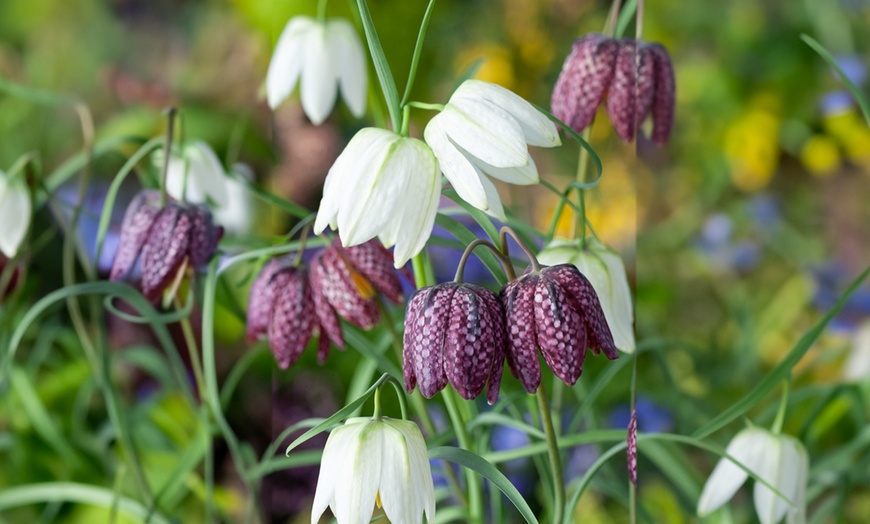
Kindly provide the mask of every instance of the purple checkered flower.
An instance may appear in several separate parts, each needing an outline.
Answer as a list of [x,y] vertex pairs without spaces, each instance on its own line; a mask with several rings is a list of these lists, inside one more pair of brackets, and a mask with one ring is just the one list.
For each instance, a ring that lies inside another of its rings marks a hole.
[[551,112],[557,117],[579,133],[592,123],[598,107],[602,102],[612,81],[619,47],[617,41],[602,34],[588,34],[574,41],[571,52],[563,64],[562,70],[554,87],[551,99]]
[[160,193],[153,190],[144,190],[135,197],[128,207],[122,224],[119,245],[110,274],[110,281],[124,280],[131,281],[138,286],[149,300],[156,300],[177,276],[179,272],[189,267],[196,271],[203,271],[215,252],[223,231],[221,227],[214,225],[211,214],[205,206],[185,204],[172,201],[160,208]]
[[637,484],[637,414],[635,410],[632,411],[627,431],[627,463],[630,481],[636,486]]
[[533,270],[518,278],[507,283],[501,290],[501,298],[505,308],[508,343],[506,357],[512,373],[520,380],[527,392],[534,393],[540,384],[541,376],[538,351],[542,353],[547,364],[558,378],[573,386],[581,375],[587,347],[595,354],[603,351],[610,360],[618,358],[618,353],[598,298],[590,282],[571,264],[561,264],[538,271]]
[[487,400],[492,405],[497,399],[503,367],[506,339],[503,307],[496,294],[482,287],[472,284],[451,282],[419,289],[411,298],[405,318],[403,361],[403,371],[406,390],[410,393],[417,385],[425,398],[430,398],[450,383],[466,401],[478,397],[489,380]]

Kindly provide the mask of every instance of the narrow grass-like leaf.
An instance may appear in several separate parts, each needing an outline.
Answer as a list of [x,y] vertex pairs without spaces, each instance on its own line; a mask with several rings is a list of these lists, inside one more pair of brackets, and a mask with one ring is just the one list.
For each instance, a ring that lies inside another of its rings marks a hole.
[[429,0],[427,8],[425,12],[419,29],[411,64],[408,79],[400,105],[402,108],[409,100],[410,94],[413,86],[421,55],[425,38],[432,12],[434,11],[435,0]]
[[602,176],[603,168],[602,161],[593,147],[578,133],[547,110],[539,106],[532,104],[536,109],[546,116],[576,141],[578,142],[580,146],[588,152],[598,175],[593,181],[582,184],[584,186],[590,183],[597,183],[599,178]]
[[345,325],[344,333],[347,345],[357,350],[368,359],[376,362],[379,370],[401,381],[403,376],[401,369],[384,355],[386,349],[390,344],[390,339],[385,337],[376,345],[365,336],[360,329],[350,325]]
[[[465,245],[469,244],[478,238],[464,225],[455,219],[439,213],[436,217],[436,223],[445,229],[459,241]],[[486,267],[492,274],[498,283],[502,286],[507,280],[504,271],[497,259],[492,253],[487,250],[477,250],[475,252]]]
[[637,7],[637,0],[628,0],[623,7],[619,15],[614,36],[617,38],[621,38],[624,34],[636,11]]
[[70,447],[61,431],[52,419],[48,411],[38,395],[30,379],[24,370],[16,367],[11,373],[11,385],[22,405],[24,412],[38,435],[65,460],[73,466],[77,466],[81,463],[74,450]]
[[865,96],[845,73],[830,53],[820,43],[810,36],[806,34],[801,34],[800,38],[815,51],[836,71],[855,99],[859,106],[869,127],[870,125],[870,104]]
[[255,360],[269,354],[269,349],[266,343],[255,345],[254,350],[250,350],[246,353],[235,363],[224,381],[223,387],[220,393],[221,406],[226,409],[238,384],[246,371],[248,370]]
[[481,227],[495,246],[499,248],[499,233],[491,218],[483,212],[462,199],[454,189],[445,189],[442,193],[454,202],[461,206]]
[[401,111],[397,88],[384,52],[376,31],[366,0],[357,0],[360,15],[370,52],[385,99],[390,116],[394,132],[398,132],[401,127]]
[[494,412],[486,412],[479,415],[472,420],[469,424],[469,431],[477,427],[486,426],[504,426],[513,428],[535,438],[544,440],[545,434],[539,429],[522,421],[509,416]]
[[853,282],[831,310],[811,329],[803,335],[782,361],[769,372],[751,391],[722,413],[693,433],[693,437],[702,438],[721,428],[745,413],[768,395],[790,372],[812,346],[830,322],[839,312],[849,298],[870,273],[869,267]]
[[528,504],[513,484],[492,464],[480,456],[464,449],[448,446],[444,446],[429,449],[429,459],[441,459],[456,463],[468,469],[476,472],[488,480],[506,495],[529,524],[536,524],[538,521]]
[[259,186],[256,182],[249,179],[236,172],[231,170],[229,176],[242,183],[258,198],[282,210],[290,215],[300,219],[305,219],[311,216],[313,217],[313,213],[302,206],[273,194]]

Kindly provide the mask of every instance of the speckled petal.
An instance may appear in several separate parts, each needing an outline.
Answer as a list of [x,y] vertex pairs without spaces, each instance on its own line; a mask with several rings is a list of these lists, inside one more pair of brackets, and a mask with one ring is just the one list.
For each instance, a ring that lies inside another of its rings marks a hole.
[[535,393],[541,381],[541,374],[535,328],[535,290],[540,277],[530,273],[508,283],[501,291],[501,299],[505,306],[508,362],[514,375],[518,378],[528,393]]
[[579,133],[592,123],[598,107],[604,98],[606,92],[612,81],[618,48],[618,42],[601,34],[589,34],[574,41],[571,52],[563,64],[562,70],[554,87],[551,99],[551,112],[557,117]]
[[653,127],[652,140],[659,145],[665,144],[668,140],[673,125],[675,105],[675,80],[672,62],[665,48],[659,44],[649,44],[655,59],[655,92],[652,110]]
[[168,284],[172,281],[188,254],[192,224],[191,216],[181,207],[171,203],[157,215],[142,250],[142,292],[150,301],[158,298]]
[[478,294],[484,303],[493,325],[492,336],[493,351],[492,364],[490,368],[487,395],[487,401],[490,405],[494,405],[498,397],[501,379],[503,373],[507,341],[507,333],[505,325],[505,317],[504,308],[498,295],[488,290],[483,290],[486,291]]
[[654,98],[655,78],[656,69],[655,64],[655,57],[649,43],[642,42],[637,45],[636,65],[637,69],[636,98],[636,108],[635,113],[636,129],[640,129],[640,125],[649,114],[651,110]]
[[494,336],[495,325],[486,306],[479,295],[488,290],[471,284],[457,285],[450,307],[444,351],[444,368],[449,382],[460,395],[467,400],[475,399],[483,390],[491,370],[493,355],[495,351]]
[[[377,240],[371,240],[365,243],[345,249],[346,255],[356,269],[374,285],[375,290],[394,303],[401,303],[403,296],[402,286],[396,270],[393,265],[393,255]],[[338,242],[337,238],[334,243]]]
[[587,347],[596,355],[603,351],[607,357],[612,360],[618,358],[618,353],[598,298],[591,283],[572,264],[562,264],[544,269],[542,273],[556,280],[566,292],[574,307],[580,314],[586,328]]
[[403,367],[406,389],[410,392],[416,383],[424,397],[430,398],[445,387],[448,381],[445,371],[443,351],[450,317],[451,303],[457,286],[452,283],[423,288],[417,291],[410,300],[406,317],[403,354]]
[[607,95],[606,106],[607,112],[618,135],[624,142],[629,142],[634,138],[636,122],[636,45],[634,40],[621,39],[613,78]]
[[556,376],[570,386],[574,385],[582,373],[582,365],[585,358],[587,337],[586,330],[580,315],[572,306],[567,295],[558,282],[544,274],[538,281],[534,295],[535,307],[536,337],[537,343],[548,365]]
[[635,409],[633,409],[631,415],[627,431],[627,463],[630,481],[636,486],[637,484],[637,414]]
[[262,336],[266,335],[274,301],[276,287],[272,284],[272,280],[275,275],[284,266],[279,259],[273,259],[266,263],[250,287],[247,311],[247,321],[246,338],[250,344]]
[[126,278],[134,268],[139,257],[140,253],[155,220],[160,210],[158,206],[159,200],[159,192],[151,190],[144,190],[137,194],[127,208],[121,227],[119,246],[114,259],[110,274],[110,280],[120,280]]
[[268,336],[271,348],[279,367],[284,370],[297,361],[312,335],[314,327],[315,319],[310,289],[307,285],[306,270],[289,268],[278,273],[272,280],[272,284],[276,289],[276,295],[268,330]]
[[381,320],[375,297],[375,292],[370,282],[351,266],[349,261],[339,248],[331,246],[322,251],[312,262],[312,271],[319,272],[316,278],[320,279],[322,295],[340,316],[352,324],[364,329],[368,329],[376,325]]
[[191,265],[198,271],[203,271],[210,260],[214,255],[219,241],[223,234],[223,228],[215,225],[213,222],[211,213],[206,206],[199,205],[190,206],[189,213],[192,218],[193,226],[191,232],[191,240],[189,249]]
[[318,320],[321,343],[323,343],[323,339],[330,341],[343,350],[345,346],[343,335],[339,319],[335,311],[329,304],[324,294],[322,278],[322,271],[312,269],[309,273],[309,280],[311,287],[314,310]]

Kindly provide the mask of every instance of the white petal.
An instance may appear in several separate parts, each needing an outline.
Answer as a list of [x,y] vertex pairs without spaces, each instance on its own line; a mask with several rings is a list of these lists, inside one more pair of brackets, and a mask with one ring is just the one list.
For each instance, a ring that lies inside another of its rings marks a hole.
[[32,209],[29,190],[20,175],[11,180],[4,172],[0,171],[0,226],[0,250],[10,259],[17,254],[31,221]]
[[305,63],[305,34],[317,24],[312,18],[304,16],[297,16],[290,20],[277,41],[267,74],[266,80],[267,96],[269,105],[273,110],[292,92]]
[[[432,521],[435,517],[435,500],[433,480],[426,445],[418,426],[414,422],[399,420],[390,420],[390,423],[404,435],[410,461],[411,477],[410,489],[414,494],[414,499],[422,508],[426,515],[428,521]],[[414,521],[420,521],[419,516]],[[415,511],[415,515],[419,515],[419,512]]]
[[843,369],[843,374],[845,379],[851,381],[860,381],[870,376],[870,322],[866,322],[859,327],[852,340],[852,347]]
[[407,182],[404,197],[399,197],[397,207],[394,213],[393,222],[396,231],[389,240],[395,239],[394,264],[397,269],[404,266],[408,260],[419,253],[423,248],[431,235],[440,199],[441,180],[437,161],[431,149],[424,143],[415,139],[407,139],[409,150],[414,153],[406,157],[408,164],[405,175]]
[[379,486],[380,498],[385,513],[390,522],[402,523],[419,522],[423,512],[422,505],[418,500],[413,490],[412,476],[409,453],[405,437],[403,433],[384,422],[384,453]]
[[348,456],[357,446],[356,439],[360,429],[345,426],[341,426],[331,431],[323,452],[314,500],[312,505],[311,524],[316,524],[327,507],[334,507],[336,503],[336,487],[340,478],[350,475],[348,460]]
[[797,506],[801,486],[806,484],[806,475],[804,471],[806,463],[804,448],[795,438],[785,436],[769,434],[769,448],[764,456],[757,474],[789,499],[785,500],[759,481],[755,481],[754,492],[754,502],[757,514],[762,524],[774,524],[780,521],[790,509],[800,510]]
[[479,98],[487,100],[502,108],[515,118],[521,127],[526,141],[529,145],[545,147],[553,147],[561,144],[557,128],[546,116],[524,99],[504,87],[494,84],[472,79],[466,81],[459,87],[451,98],[451,103],[456,98]]
[[483,175],[478,168],[463,155],[460,151],[449,139],[444,129],[443,113],[431,119],[424,131],[424,137],[436,156],[441,170],[450,182],[461,198],[473,206],[484,211],[489,209],[486,191],[482,183]]
[[486,100],[460,98],[453,102],[448,103],[440,115],[443,120],[443,128],[452,141],[474,156],[490,165],[497,167],[514,167],[527,165],[529,161],[528,150],[519,124],[508,113]]
[[499,195],[495,186],[487,177],[480,173],[480,180],[485,192],[487,203],[487,209],[484,211],[489,215],[503,222],[507,220]]
[[791,473],[797,480],[797,489],[793,497],[793,507],[788,510],[786,520],[787,524],[806,524],[806,495],[809,473],[809,456],[804,446],[798,441],[792,437],[784,437],[794,446],[796,458],[792,461],[796,464],[794,471]]
[[472,162],[483,172],[505,182],[520,185],[529,185],[539,183],[539,177],[536,165],[530,155],[528,159],[528,164],[523,166],[502,168],[492,166],[477,158],[471,157]]
[[342,96],[353,115],[359,118],[365,114],[367,91],[367,67],[366,56],[357,32],[351,24],[343,20],[330,20],[327,25],[327,36],[329,43],[330,57],[331,63],[337,67],[337,74]]
[[[183,199],[185,191],[185,174],[188,169],[187,162],[178,155],[172,154],[167,166],[166,182],[165,180],[167,194],[178,201]],[[163,151],[154,152],[153,159],[154,164],[162,169],[163,161]],[[201,195],[194,195],[194,201],[201,202]]]
[[[213,210],[215,221],[222,226],[231,234],[242,235],[250,233],[255,215],[255,207],[254,196],[245,183],[234,178],[227,178],[226,183],[228,198],[227,204]],[[235,164],[232,169],[237,172],[236,176],[244,176],[252,181],[253,177],[249,167],[243,164]]]
[[[700,517],[708,515],[730,500],[737,490],[746,480],[748,474],[734,463],[728,457],[723,457],[717,464],[704,486],[698,505],[697,512]],[[726,448],[726,453],[751,471],[756,471],[764,455],[769,449],[767,432],[754,428],[750,428],[742,431],[735,436]]]
[[358,444],[353,453],[348,454],[346,458],[353,473],[344,475],[338,482],[336,489],[336,506],[334,510],[337,521],[343,524],[366,524],[370,522],[380,481],[381,469],[385,456],[383,429],[378,422],[371,421],[354,427],[359,428]]
[[229,200],[227,188],[227,178],[221,164],[213,150],[205,142],[197,141],[185,148],[185,153],[189,159],[189,171],[188,192],[192,188],[201,194],[208,197],[219,207],[227,205]]
[[330,63],[330,55],[327,43],[326,26],[319,24],[305,34],[305,65],[302,73],[301,88],[301,99],[304,112],[314,125],[320,125],[329,115],[334,105],[337,94],[337,86],[335,69],[339,65]]

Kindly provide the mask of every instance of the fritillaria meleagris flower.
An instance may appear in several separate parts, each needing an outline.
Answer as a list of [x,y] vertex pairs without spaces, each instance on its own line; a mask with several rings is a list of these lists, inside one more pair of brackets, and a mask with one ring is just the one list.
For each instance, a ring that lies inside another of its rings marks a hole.
[[30,192],[22,175],[10,176],[0,170],[0,226],[0,252],[10,258],[15,257],[23,241],[30,224],[32,211]]
[[265,336],[280,368],[285,369],[296,362],[316,330],[320,333],[318,345],[318,360],[322,364],[328,356],[331,342],[343,349],[344,343],[338,320],[334,314],[323,316],[321,310],[316,309],[311,286],[309,282],[309,269],[303,266],[294,266],[286,257],[282,259],[273,259],[263,267],[250,289],[247,318],[247,340],[252,341]]
[[475,398],[481,393],[489,379],[487,399],[491,405],[497,400],[503,365],[506,340],[504,310],[496,294],[482,287],[472,284],[451,282],[419,289],[411,298],[405,320],[403,359],[403,370],[405,386],[409,394],[417,384],[424,397],[430,398],[450,383],[461,396],[468,400]]
[[563,264],[528,273],[507,283],[501,291],[501,298],[505,308],[508,344],[506,355],[511,372],[520,380],[527,392],[534,393],[542,380],[538,354],[539,347],[547,364],[558,378],[573,386],[580,377],[587,347],[597,354],[602,351],[610,360],[618,358],[618,353],[598,298],[591,284],[572,264]]
[[181,271],[189,267],[197,271],[203,271],[215,252],[223,231],[221,227],[214,225],[209,211],[205,206],[170,202],[160,208],[160,195],[158,191],[144,190],[135,197],[127,209],[122,224],[119,246],[110,273],[110,280],[132,280],[137,282],[146,298],[153,300],[157,299]]
[[[379,241],[373,240],[351,247],[343,247],[337,238],[331,245],[319,253],[311,262],[311,283],[314,294],[314,305],[319,315],[333,317],[337,314],[358,327],[368,329],[379,323],[380,315],[377,299],[379,293],[394,303],[401,303],[403,296],[401,283],[393,266],[391,254]],[[332,326],[338,331],[337,320]]]
[[658,144],[666,144],[672,127],[675,103],[675,83],[672,63],[666,49],[659,44],[629,39],[616,40],[600,34],[589,34],[575,41],[563,67],[552,94],[551,107],[553,114],[579,133],[592,123],[598,107],[603,101],[616,131],[622,140],[630,143],[643,121],[651,114],[653,123],[652,140]]

